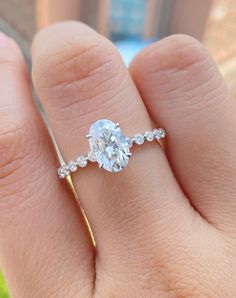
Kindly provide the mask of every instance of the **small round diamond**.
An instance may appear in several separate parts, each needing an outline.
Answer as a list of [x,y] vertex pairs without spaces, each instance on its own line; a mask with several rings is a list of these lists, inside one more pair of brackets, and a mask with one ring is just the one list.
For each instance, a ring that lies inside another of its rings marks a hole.
[[157,129],[154,130],[155,138],[158,140],[162,139],[160,138],[165,138],[166,134],[165,130],[161,128]]
[[77,170],[77,166],[76,162],[72,160],[72,162],[71,160],[68,164],[68,168],[70,171],[71,172],[75,172]]
[[146,132],[145,133],[145,138],[148,139],[146,140],[150,142],[154,140],[154,135],[152,131],[148,131]]
[[130,149],[133,145],[134,140],[131,138],[127,138],[127,142]]
[[58,169],[58,174],[59,178],[64,179],[62,178],[66,178],[70,173],[66,165],[64,165]]
[[77,165],[80,167],[86,167],[87,166],[87,162],[88,162],[86,157],[84,156],[79,156],[76,161],[77,161]]
[[136,134],[134,137],[134,142],[139,145],[142,145],[144,142],[144,136],[141,134]]
[[95,155],[91,150],[88,154],[88,160],[92,162],[96,162],[96,156]]

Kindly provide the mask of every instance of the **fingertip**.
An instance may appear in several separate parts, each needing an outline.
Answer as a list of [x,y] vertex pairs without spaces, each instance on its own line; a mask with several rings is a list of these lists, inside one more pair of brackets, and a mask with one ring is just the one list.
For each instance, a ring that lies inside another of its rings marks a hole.
[[2,32],[0,32],[0,67],[2,68],[7,65],[15,66],[19,67],[20,66],[26,68],[25,66],[25,62],[23,54],[19,46],[14,39],[13,39]]
[[[62,22],[58,22],[50,25],[42,29],[35,35],[31,45],[31,52],[33,56],[40,50],[43,51],[45,48],[47,51],[46,43],[45,41],[53,42],[63,44],[68,42],[73,44],[73,41],[78,42],[87,37],[89,41],[91,34],[97,34],[92,28],[85,24],[81,22],[75,21],[66,21]],[[80,33],[78,35],[78,29]]]
[[209,57],[209,53],[203,44],[194,38],[190,36],[182,34],[175,34],[177,35],[172,35],[162,39],[162,40],[156,42],[145,48],[139,53],[135,57],[130,66],[136,66],[134,64],[147,57],[151,58],[155,58],[156,56],[164,58],[169,58],[167,59],[158,59],[155,63],[159,62],[161,66],[169,68],[175,66],[176,68],[183,67],[187,66],[194,63],[198,61]]
[[132,62],[130,66],[130,71],[134,77],[139,77],[151,79],[152,78],[156,79],[155,74],[162,72],[171,71],[175,72],[187,70],[193,70],[200,65],[198,71],[205,71],[212,68],[216,69],[215,65],[206,48],[197,40],[192,37],[182,34],[178,34],[167,37],[162,40],[157,42],[146,48],[137,55]]
[[7,35],[4,32],[0,31],[0,50],[9,49],[16,50],[20,49],[19,48],[15,41]]
[[[218,96],[213,96],[215,100],[225,98],[227,93],[223,79],[216,65],[205,46],[197,40],[192,37],[181,34],[170,36],[149,46],[136,56],[130,66],[130,71],[135,82],[139,90],[142,94],[146,94],[143,98],[147,105],[152,100],[160,99],[163,100],[178,99],[181,106],[186,100],[189,106],[196,98],[203,102],[210,97],[205,94],[217,92]],[[175,103],[178,107],[178,102]],[[200,93],[202,96],[199,98]]]
[[4,48],[8,46],[9,39],[8,38],[5,33],[1,32],[0,33],[0,48]]

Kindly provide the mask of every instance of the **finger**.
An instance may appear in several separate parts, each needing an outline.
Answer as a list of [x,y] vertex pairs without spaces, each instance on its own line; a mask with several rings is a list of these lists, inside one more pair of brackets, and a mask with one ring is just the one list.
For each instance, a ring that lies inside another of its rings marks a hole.
[[57,163],[49,138],[34,106],[30,91],[26,68],[22,55],[18,47],[12,40],[0,35],[0,76],[1,80],[0,103],[0,264],[7,281],[12,297],[71,297],[80,292],[84,298],[90,293],[93,285],[93,252],[86,228],[76,204],[71,195],[58,181],[54,171]]
[[131,66],[131,72],[150,114],[155,121],[161,121],[169,132],[167,151],[168,157],[178,179],[194,205],[201,214],[211,222],[227,229],[235,228],[236,200],[235,202],[236,186],[235,182],[236,176],[236,156],[235,152],[236,128],[236,102],[229,96],[227,88],[215,64],[203,46],[191,37],[177,35],[165,39],[147,48],[136,57]]
[[[107,40],[83,24],[70,22],[54,25],[43,31],[37,36],[33,46],[33,80],[38,94],[46,110],[58,142],[66,162],[73,158],[88,151],[87,142],[85,138],[90,126],[95,120],[107,118],[119,123],[124,133],[131,136],[136,132],[142,132],[152,127],[149,117],[142,102],[122,61],[113,45]],[[138,250],[137,256],[143,255],[143,250],[151,247],[150,239],[156,240],[164,225],[174,230],[183,219],[178,213],[190,212],[189,206],[178,186],[171,172],[163,152],[157,144],[150,144],[135,152],[127,168],[118,174],[114,174],[95,168],[95,165],[74,173],[73,178],[81,203],[89,219],[95,234],[100,265],[106,263],[111,267],[127,264],[131,251]],[[137,245],[138,239],[144,239],[143,248]]]

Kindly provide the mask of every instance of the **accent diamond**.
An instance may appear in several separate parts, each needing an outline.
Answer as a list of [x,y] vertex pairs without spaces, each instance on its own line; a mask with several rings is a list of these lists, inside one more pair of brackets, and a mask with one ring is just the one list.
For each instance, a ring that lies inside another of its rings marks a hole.
[[156,139],[159,140],[162,138],[165,138],[166,134],[165,130],[161,128],[157,128],[159,129],[156,129],[153,131]]
[[71,172],[75,172],[77,170],[77,166],[75,160],[74,162],[73,160],[68,163],[68,168]]
[[130,150],[131,143],[129,138],[124,135],[121,130],[117,124],[109,120],[104,119],[96,122],[91,126],[89,133],[89,142],[91,151],[94,155],[99,166],[111,172],[116,172],[120,171],[127,166],[129,160]]
[[58,174],[61,179],[66,178],[70,173],[66,165],[64,165],[58,169]]
[[145,138],[148,140],[146,141],[152,142],[154,139],[154,135],[152,131],[148,131],[146,132],[145,133]]
[[92,162],[96,162],[96,157],[93,152],[90,151],[88,154],[88,160]]
[[76,161],[78,166],[81,167],[86,167],[88,162],[86,157],[84,156],[79,156]]
[[134,137],[134,142],[139,145],[142,145],[144,142],[144,136],[141,134],[136,134]]

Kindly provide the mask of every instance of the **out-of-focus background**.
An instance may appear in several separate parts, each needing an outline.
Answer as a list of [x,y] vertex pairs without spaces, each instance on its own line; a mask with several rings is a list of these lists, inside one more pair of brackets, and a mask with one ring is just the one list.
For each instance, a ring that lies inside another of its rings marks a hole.
[[219,66],[233,93],[236,97],[236,39],[236,1],[234,0],[20,0],[0,0],[0,29],[15,37],[22,47],[29,63],[29,45],[36,31],[53,22],[67,19],[80,20],[88,24],[116,42],[127,63],[137,51],[151,41],[162,38],[168,35],[176,33],[184,33],[192,35],[203,42],[206,46]]
[[[29,66],[31,65],[29,50],[30,44],[35,33],[40,29],[51,23],[63,20],[79,20],[88,24],[115,42],[127,65],[135,54],[142,48],[152,42],[160,39],[171,34],[180,33],[189,34],[203,42],[210,52],[220,69],[228,84],[233,95],[236,97],[236,0],[20,0],[0,0],[0,30],[15,38],[20,45],[23,51]],[[2,276],[0,274],[0,298],[8,298],[9,296]]]

